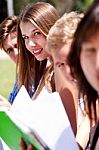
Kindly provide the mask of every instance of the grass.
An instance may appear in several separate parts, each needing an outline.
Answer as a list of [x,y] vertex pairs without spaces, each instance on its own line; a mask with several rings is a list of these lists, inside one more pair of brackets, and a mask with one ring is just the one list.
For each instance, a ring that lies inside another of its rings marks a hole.
[[0,94],[6,98],[8,99],[10,92],[12,91],[15,80],[16,68],[15,64],[10,60],[8,59],[4,60],[0,60]]

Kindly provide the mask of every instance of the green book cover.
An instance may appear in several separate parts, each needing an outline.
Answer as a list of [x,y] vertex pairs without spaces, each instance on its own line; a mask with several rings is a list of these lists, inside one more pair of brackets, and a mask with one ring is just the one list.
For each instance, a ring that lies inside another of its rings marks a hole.
[[72,150],[78,150],[78,146],[77,146],[73,132],[67,115],[60,97],[58,92],[51,93],[45,92],[45,88],[41,93],[37,98],[37,99],[32,101],[27,92],[24,86],[22,86],[15,99],[13,104],[10,109],[5,110],[5,109],[0,108],[0,136],[3,140],[9,147],[12,150],[20,150],[20,141],[22,137],[28,146],[29,143],[33,144],[34,150],[67,150],[65,149]]
[[10,148],[12,149],[10,150],[20,150],[20,142],[21,138],[23,138],[27,145],[31,143],[33,145],[34,149],[35,150],[49,150],[49,149],[46,145],[40,138],[36,133],[31,130],[29,133],[27,133],[21,128],[15,124],[9,116],[6,111],[0,111],[0,136],[9,147]]

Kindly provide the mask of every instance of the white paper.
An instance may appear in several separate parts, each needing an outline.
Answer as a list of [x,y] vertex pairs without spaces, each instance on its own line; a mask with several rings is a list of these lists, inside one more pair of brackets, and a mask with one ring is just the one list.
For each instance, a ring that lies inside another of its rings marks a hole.
[[11,150],[8,146],[3,140],[0,136],[0,150]]
[[45,94],[43,91],[43,95],[39,96],[38,97],[36,100],[32,101],[29,96],[24,86],[22,86],[22,87],[17,95],[12,107],[12,110],[18,114],[20,114],[22,122],[23,122],[28,126],[31,128],[36,130],[36,131],[39,135],[41,137],[51,150],[78,150],[78,147],[75,140],[73,132],[71,128],[70,123],[69,121],[63,105],[60,97],[58,93],[56,92],[50,94],[50,93],[45,92]]

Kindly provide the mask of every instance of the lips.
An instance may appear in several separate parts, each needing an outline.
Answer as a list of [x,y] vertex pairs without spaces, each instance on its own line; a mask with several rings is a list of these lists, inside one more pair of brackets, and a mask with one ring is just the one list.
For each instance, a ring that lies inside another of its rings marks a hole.
[[39,49],[37,49],[32,52],[36,55],[38,55],[42,52],[43,48]]

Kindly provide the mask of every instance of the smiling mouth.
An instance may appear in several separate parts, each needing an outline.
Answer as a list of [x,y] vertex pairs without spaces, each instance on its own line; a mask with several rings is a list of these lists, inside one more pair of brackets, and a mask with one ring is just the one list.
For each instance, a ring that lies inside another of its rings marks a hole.
[[42,52],[43,48],[35,50],[32,52],[36,55],[38,55]]

